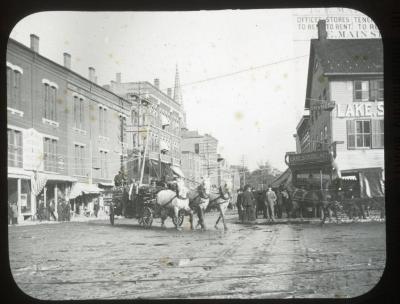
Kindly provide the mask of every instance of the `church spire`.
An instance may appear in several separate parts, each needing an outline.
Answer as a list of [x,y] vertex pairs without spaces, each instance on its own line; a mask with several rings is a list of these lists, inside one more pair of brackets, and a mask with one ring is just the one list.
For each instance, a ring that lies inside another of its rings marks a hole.
[[178,65],[176,64],[175,84],[174,89],[174,98],[173,98],[180,106],[183,113],[183,117],[182,128],[186,129],[186,114],[184,110],[182,97],[181,90],[180,78],[179,77]]
[[176,65],[175,83],[174,92],[174,99],[178,104],[182,105],[182,100],[181,89],[180,80],[179,76],[178,65]]

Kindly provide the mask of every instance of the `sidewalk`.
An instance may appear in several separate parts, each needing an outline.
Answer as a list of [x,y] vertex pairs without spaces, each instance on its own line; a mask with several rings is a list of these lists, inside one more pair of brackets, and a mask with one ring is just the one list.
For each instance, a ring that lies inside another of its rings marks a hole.
[[98,217],[92,216],[88,217],[83,215],[75,215],[71,217],[70,221],[64,221],[46,220],[42,221],[36,220],[27,220],[17,224],[13,225],[8,224],[9,228],[11,226],[27,226],[31,225],[48,224],[57,224],[69,222],[88,222],[94,220],[106,220],[110,219],[108,214],[100,214],[102,215],[98,215]]

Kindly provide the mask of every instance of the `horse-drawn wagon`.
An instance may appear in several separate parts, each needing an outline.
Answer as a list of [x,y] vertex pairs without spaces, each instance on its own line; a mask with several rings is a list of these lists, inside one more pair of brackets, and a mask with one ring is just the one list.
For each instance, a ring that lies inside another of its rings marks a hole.
[[106,206],[109,206],[109,213],[110,223],[114,225],[116,216],[128,218],[136,218],[139,224],[146,228],[151,228],[154,218],[160,218],[164,215],[171,216],[174,225],[182,226],[184,218],[183,212],[178,213],[178,219],[172,214],[170,210],[156,203],[156,195],[159,190],[161,190],[160,187],[153,187],[145,185],[140,187],[136,193],[135,189],[131,189],[130,185],[125,186],[115,187],[113,189],[103,193],[105,196],[104,201]]

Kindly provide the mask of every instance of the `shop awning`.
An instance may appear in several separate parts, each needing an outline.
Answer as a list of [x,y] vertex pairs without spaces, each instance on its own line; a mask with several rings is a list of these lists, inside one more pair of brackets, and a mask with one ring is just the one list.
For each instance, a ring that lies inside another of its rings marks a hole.
[[71,191],[69,197],[71,199],[73,199],[81,195],[86,194],[98,194],[103,190],[99,188],[94,184],[90,184],[82,183],[77,182],[72,185]]
[[108,187],[114,187],[114,183],[109,182],[111,183],[103,182],[99,182],[98,184],[99,186]]
[[270,186],[274,188],[276,188],[280,186],[282,183],[284,186],[288,186],[291,182],[291,178],[292,176],[291,171],[288,167],[288,169],[270,183]]
[[170,166],[171,169],[173,173],[179,176],[180,177],[185,177],[184,174],[180,168],[176,166]]
[[52,181],[60,181],[73,182],[77,182],[77,179],[70,176],[58,174],[44,173],[42,174],[46,175],[47,180]]
[[372,168],[370,169],[365,169],[359,170],[360,182],[360,196],[363,197],[373,198],[374,197],[384,197],[384,181],[383,172],[382,168]]

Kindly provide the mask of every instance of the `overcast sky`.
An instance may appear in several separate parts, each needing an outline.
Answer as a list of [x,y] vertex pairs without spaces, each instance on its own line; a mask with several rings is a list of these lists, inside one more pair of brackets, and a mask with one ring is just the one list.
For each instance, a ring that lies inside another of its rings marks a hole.
[[122,82],[141,81],[153,82],[154,78],[160,78],[160,88],[164,90],[174,85],[175,67],[178,63],[188,128],[211,134],[219,140],[219,152],[232,164],[239,164],[243,154],[250,169],[256,168],[258,163],[269,161],[271,165],[281,170],[285,170],[284,157],[285,151],[295,151],[295,142],[293,135],[297,124],[303,113],[309,49],[309,38],[316,37],[316,30],[309,30],[305,36],[298,31],[295,14],[305,14],[306,10],[228,10],[224,11],[180,12],[121,12],[115,13],[47,12],[30,15],[19,22],[10,34],[12,38],[28,46],[31,32],[40,37],[39,54],[63,65],[63,51],[72,55],[72,69],[87,78],[89,65],[95,67],[99,85],[104,85],[115,79],[115,73],[122,72]]

